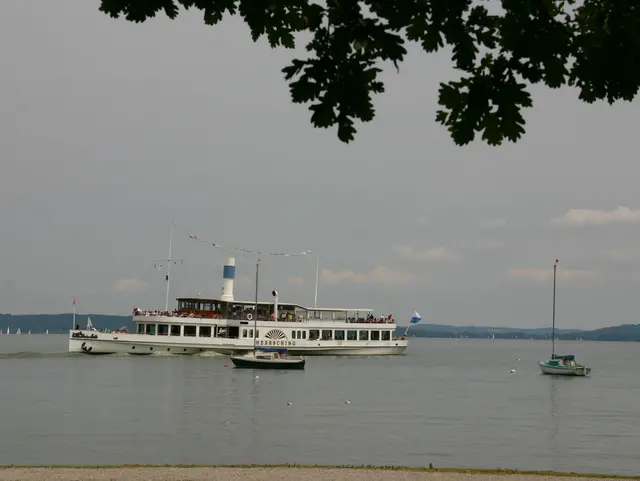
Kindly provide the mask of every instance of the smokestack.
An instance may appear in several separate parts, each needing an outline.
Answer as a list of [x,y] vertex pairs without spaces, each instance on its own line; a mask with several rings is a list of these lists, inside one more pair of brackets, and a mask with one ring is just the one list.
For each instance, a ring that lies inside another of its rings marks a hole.
[[274,320],[277,321],[278,321],[278,295],[277,291],[273,290],[272,293],[273,298],[274,296]]
[[224,266],[223,271],[223,293],[220,300],[227,301],[233,301],[234,297],[233,293],[235,273],[235,257],[229,257],[227,262]]

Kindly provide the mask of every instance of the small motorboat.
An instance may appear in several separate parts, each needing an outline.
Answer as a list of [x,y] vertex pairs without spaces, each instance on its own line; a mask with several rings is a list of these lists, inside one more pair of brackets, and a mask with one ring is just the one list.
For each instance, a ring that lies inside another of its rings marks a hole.
[[303,370],[305,367],[305,359],[299,356],[289,356],[286,349],[260,347],[256,347],[253,351],[243,354],[230,356],[235,368],[262,369],[287,370]]

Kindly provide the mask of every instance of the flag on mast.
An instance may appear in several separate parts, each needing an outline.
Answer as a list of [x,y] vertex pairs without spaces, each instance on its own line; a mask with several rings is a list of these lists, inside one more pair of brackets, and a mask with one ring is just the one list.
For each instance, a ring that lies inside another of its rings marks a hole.
[[418,312],[414,310],[414,313],[410,321],[411,324],[415,324],[419,322],[422,318],[418,313]]
[[74,295],[73,303],[74,307],[76,304],[76,298]]

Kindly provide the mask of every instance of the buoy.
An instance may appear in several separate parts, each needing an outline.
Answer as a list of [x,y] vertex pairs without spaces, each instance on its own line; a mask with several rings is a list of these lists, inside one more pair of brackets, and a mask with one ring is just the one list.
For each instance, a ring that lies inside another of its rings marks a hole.
[[226,364],[225,363],[224,368],[227,368],[229,366]]
[[510,372],[511,373],[515,373],[516,372],[515,369],[511,369]]
[[292,404],[292,402],[291,401],[287,401],[287,405],[291,406]]
[[259,379],[259,377],[257,374],[254,379],[257,379],[255,380]]
[[345,400],[347,399],[344,400],[345,404],[349,404],[352,402],[349,400]]

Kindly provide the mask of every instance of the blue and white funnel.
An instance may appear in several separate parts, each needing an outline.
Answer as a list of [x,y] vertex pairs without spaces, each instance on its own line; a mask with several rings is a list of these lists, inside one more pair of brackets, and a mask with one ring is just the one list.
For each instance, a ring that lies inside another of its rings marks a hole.
[[223,268],[223,292],[220,300],[227,301],[233,301],[234,299],[233,291],[234,287],[235,269],[235,257],[229,257],[227,262]]

